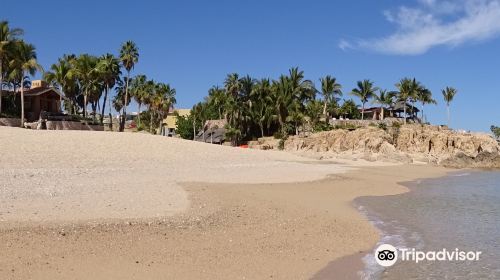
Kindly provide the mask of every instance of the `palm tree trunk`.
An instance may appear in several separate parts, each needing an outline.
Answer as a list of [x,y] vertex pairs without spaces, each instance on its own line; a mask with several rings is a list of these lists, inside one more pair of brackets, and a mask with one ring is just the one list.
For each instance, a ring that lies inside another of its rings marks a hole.
[[137,122],[137,126],[141,125],[140,124],[140,120],[141,108],[141,104],[142,106],[141,102],[138,102],[138,113]]
[[412,109],[411,107],[412,113],[412,119],[415,115],[415,101],[412,101]]
[[196,138],[196,119],[197,118],[193,117],[193,142]]
[[88,93],[86,88],[84,95],[84,101],[83,112],[84,118],[86,118],[87,108],[86,109],[87,105],[87,97]]
[[362,105],[362,120],[364,120],[364,114],[365,102],[363,102]]
[[63,97],[64,92],[62,88],[62,84],[61,87],[60,93],[61,93],[59,101],[59,109],[62,113],[64,111],[63,108],[62,103],[63,105],[62,99],[62,95]]
[[280,133],[281,131],[283,134],[283,129],[284,123],[280,108],[279,106],[278,109],[278,113],[277,111],[278,116],[278,120],[280,129]]
[[450,126],[450,109],[448,104],[447,107],[447,116],[448,122],[447,120],[448,126],[449,128]]
[[24,85],[23,87],[24,81],[24,73],[22,73],[21,86],[21,128],[25,127],[24,126],[24,93]]
[[91,104],[93,115],[93,121],[95,124],[96,118],[96,113],[98,109],[98,101],[94,101],[96,102],[92,102]]
[[3,71],[2,66],[3,62],[0,58],[0,116],[2,113],[2,98],[3,96],[2,97],[3,83]]
[[326,114],[327,106],[327,101],[325,97],[323,111],[323,115],[325,116],[325,120],[329,121],[328,120],[328,118]]
[[106,85],[104,99],[103,98],[102,112],[100,118],[100,124],[103,125],[103,120],[105,111],[105,107],[107,99],[107,94],[108,96],[109,87],[107,83]]
[[110,120],[109,127],[112,132],[113,125],[112,114],[111,98],[109,98],[108,101],[109,105],[108,103],[109,111],[109,122]]
[[202,128],[203,142],[205,143],[206,140],[205,135],[205,127],[203,119],[202,121]]
[[[163,136],[162,132],[162,128],[163,118],[162,114],[159,114],[159,121],[160,119],[159,124],[159,134]],[[168,115],[167,116],[168,118]]]
[[261,131],[261,137],[264,137],[264,130],[263,123],[261,122],[259,122],[259,126]]
[[149,131],[152,135],[152,130],[153,116],[153,112],[150,107],[149,111],[150,109],[150,124]]
[[128,89],[129,83],[130,71],[127,71],[127,76],[125,92],[125,102],[123,108],[123,115],[120,124],[120,132],[123,132],[124,130],[125,123],[126,117],[127,108],[128,98]]
[[406,102],[405,100],[403,106],[404,104],[404,115],[403,116],[404,120],[404,124],[406,124]]
[[421,112],[421,123],[424,123],[424,104],[422,101]]

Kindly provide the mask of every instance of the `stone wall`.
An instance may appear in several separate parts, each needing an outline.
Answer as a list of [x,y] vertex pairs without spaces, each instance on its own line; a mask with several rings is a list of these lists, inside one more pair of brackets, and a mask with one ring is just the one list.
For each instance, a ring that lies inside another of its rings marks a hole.
[[0,118],[0,126],[20,127],[21,125],[21,120],[17,118]]
[[104,127],[100,125],[92,125],[84,123],[73,121],[48,121],[46,122],[47,130],[81,130],[100,131],[104,131]]

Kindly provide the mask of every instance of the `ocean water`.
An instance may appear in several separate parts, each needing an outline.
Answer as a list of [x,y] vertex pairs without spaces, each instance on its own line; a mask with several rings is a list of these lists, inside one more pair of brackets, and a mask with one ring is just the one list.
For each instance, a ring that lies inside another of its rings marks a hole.
[[366,268],[361,273],[362,279],[500,279],[500,171],[473,171],[452,173],[445,177],[418,181],[405,184],[410,188],[411,192],[399,195],[382,197],[363,197],[355,200],[355,204],[383,234],[379,244],[390,244],[398,248],[414,248],[423,252],[443,250],[482,251],[478,261],[422,261],[418,263],[398,260],[395,265],[385,268],[376,263],[373,253],[367,254],[363,259]]

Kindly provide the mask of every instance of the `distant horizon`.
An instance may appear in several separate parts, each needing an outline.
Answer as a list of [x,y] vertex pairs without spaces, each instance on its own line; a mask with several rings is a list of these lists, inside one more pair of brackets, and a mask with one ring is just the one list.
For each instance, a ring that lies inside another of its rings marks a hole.
[[[500,39],[500,0],[491,0],[474,3],[470,0],[460,0],[447,7],[443,1],[393,1],[385,3],[365,3],[361,10],[356,3],[332,3],[320,0],[314,7],[298,1],[278,1],[271,3],[256,1],[249,6],[226,1],[208,3],[201,1],[134,5],[130,0],[119,4],[90,1],[68,5],[61,1],[46,3],[31,1],[21,3],[11,2],[3,4],[0,19],[9,21],[11,27],[22,28],[25,32],[23,38],[36,46],[39,63],[47,70],[63,55],[89,53],[95,55],[110,53],[117,55],[121,44],[132,39],[139,47],[140,59],[131,75],[143,74],[159,82],[168,83],[177,90],[177,108],[190,108],[205,97],[210,87],[223,84],[226,75],[233,72],[258,78],[277,79],[280,74],[286,74],[291,67],[299,67],[308,79],[318,86],[320,77],[332,74],[342,85],[345,99],[357,99],[349,94],[359,80],[370,79],[379,87],[389,90],[395,90],[394,84],[404,77],[416,78],[431,90],[439,105],[426,105],[426,115],[431,124],[446,124],[446,108],[440,91],[449,85],[458,88],[458,93],[451,105],[451,128],[490,133],[490,125],[500,125],[500,115],[496,107],[500,98],[498,90],[490,84],[499,78],[500,72],[495,66],[500,65]],[[36,17],[19,16],[16,12],[27,5],[38,14],[53,14],[52,20],[40,22]],[[129,112],[137,111],[136,103],[129,105]],[[87,17],[76,17],[74,13],[87,14]],[[32,80],[42,78],[39,72]]]

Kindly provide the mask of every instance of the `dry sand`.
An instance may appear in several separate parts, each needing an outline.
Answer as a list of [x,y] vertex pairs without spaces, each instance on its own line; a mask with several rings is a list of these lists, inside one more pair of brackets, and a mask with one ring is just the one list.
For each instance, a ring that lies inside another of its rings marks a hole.
[[407,190],[396,182],[445,174],[445,170],[428,166],[364,166],[360,163],[341,164],[309,160],[285,153],[232,148],[140,134],[68,131],[35,131],[0,127],[0,279],[307,279],[314,275],[336,279],[355,275],[356,263],[350,262],[342,267],[353,266],[339,277],[340,270],[322,270],[330,261],[370,249],[378,239],[377,231],[350,204],[358,196],[396,194]]

